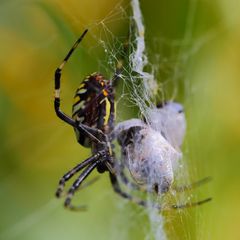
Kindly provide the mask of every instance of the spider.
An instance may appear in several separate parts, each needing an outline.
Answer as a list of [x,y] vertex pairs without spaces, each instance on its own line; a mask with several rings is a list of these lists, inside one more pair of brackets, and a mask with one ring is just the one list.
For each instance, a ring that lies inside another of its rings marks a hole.
[[[83,206],[75,206],[70,203],[76,191],[79,189],[83,182],[95,168],[100,173],[108,172],[112,186],[115,192],[125,198],[135,202],[142,206],[146,206],[146,202],[136,198],[127,193],[122,190],[118,178],[119,174],[123,183],[128,184],[129,182],[127,178],[122,171],[122,167],[117,162],[114,154],[112,140],[117,138],[123,150],[130,146],[134,149],[135,146],[139,147],[139,143],[134,145],[133,139],[133,135],[143,138],[142,130],[147,132],[147,136],[151,136],[150,132],[160,137],[160,133],[149,127],[143,121],[139,119],[135,121],[129,120],[122,123],[114,128],[115,111],[114,100],[114,82],[119,79],[122,68],[121,63],[117,66],[114,74],[111,80],[107,80],[101,73],[94,73],[86,77],[75,92],[74,101],[72,108],[72,117],[69,116],[60,109],[60,83],[62,70],[72,54],[89,30],[85,30],[70,50],[60,65],[55,71],[55,81],[54,104],[56,115],[62,120],[73,127],[79,144],[85,147],[91,148],[92,152],[92,156],[83,161],[69,171],[60,179],[56,194],[57,197],[61,197],[64,189],[65,183],[73,177],[76,173],[81,172],[79,176],[74,182],[68,191],[65,199],[64,206],[72,210],[81,210],[86,208]],[[170,179],[169,185],[164,187],[159,181],[152,183],[156,192],[167,192],[173,180]],[[187,204],[179,206],[174,205],[172,208],[176,208],[198,205],[210,200],[206,199],[197,203]],[[134,188],[139,189],[138,184],[131,184]],[[137,152],[135,157],[139,158]]]
[[113,187],[116,192],[125,198],[131,199],[131,196],[121,191],[116,175],[116,171],[114,165],[114,155],[109,137],[109,135],[113,129],[114,125],[114,116],[115,118],[113,82],[118,79],[119,75],[120,67],[118,67],[111,81],[106,79],[99,73],[93,73],[84,80],[76,91],[74,99],[74,103],[72,109],[72,118],[60,110],[60,87],[61,73],[64,66],[72,54],[84,37],[88,30],[85,30],[78,40],[75,43],[68,53],[59,67],[55,70],[55,84],[54,105],[56,114],[59,118],[73,127],[76,134],[77,140],[82,146],[91,148],[93,155],[79,164],[64,175],[59,182],[59,186],[56,192],[57,197],[61,196],[66,181],[67,181],[78,172],[82,170],[82,172],[72,186],[68,191],[67,196],[64,203],[65,207],[75,210],[85,208],[83,207],[76,207],[71,204],[71,199],[76,191],[92,171],[96,168],[99,173],[109,172],[111,182]]

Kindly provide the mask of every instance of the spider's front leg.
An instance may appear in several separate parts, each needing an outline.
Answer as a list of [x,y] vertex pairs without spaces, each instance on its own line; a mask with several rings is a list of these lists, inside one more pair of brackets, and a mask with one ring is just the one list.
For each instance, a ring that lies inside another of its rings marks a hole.
[[58,117],[69,124],[75,127],[76,123],[75,122],[72,118],[67,115],[60,110],[60,87],[61,73],[63,68],[72,54],[73,52],[77,47],[79,43],[80,43],[87,32],[89,30],[85,30],[78,40],[75,43],[66,56],[60,66],[56,69],[55,74],[55,86],[54,99],[54,103],[55,111]]

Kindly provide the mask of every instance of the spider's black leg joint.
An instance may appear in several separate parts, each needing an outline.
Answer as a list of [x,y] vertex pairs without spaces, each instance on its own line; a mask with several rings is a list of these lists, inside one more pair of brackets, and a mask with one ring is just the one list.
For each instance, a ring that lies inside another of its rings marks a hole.
[[116,176],[110,173],[110,178],[114,191],[122,197],[131,201],[141,206],[146,207],[147,205],[148,204],[144,201],[139,199],[136,199],[132,196],[122,191],[119,184],[117,179]]
[[87,32],[89,30],[85,30],[78,40],[75,43],[66,56],[61,64],[55,71],[55,91],[54,96],[55,100],[54,101],[54,105],[55,111],[58,117],[69,124],[75,127],[75,122],[72,118],[68,116],[60,110],[60,86],[61,72],[64,66],[72,54],[73,52],[77,47],[79,43],[80,43]]
[[57,189],[56,193],[56,197],[60,197],[62,192],[65,185],[66,180],[67,181],[78,172],[90,164],[91,164],[99,159],[104,153],[104,151],[101,151],[89,158],[79,164],[72,169],[68,172],[60,179],[58,188]]
[[179,205],[172,205],[171,208],[176,209],[181,209],[193,207],[201,205],[206,203],[212,200],[212,198],[208,198],[197,202],[188,203]]
[[71,201],[74,194],[80,186],[81,184],[88,176],[97,166],[100,162],[101,161],[96,161],[90,165],[85,169],[84,170],[80,175],[78,179],[74,182],[71,188],[69,189],[67,197],[64,203],[64,205],[65,207],[70,209],[71,210],[82,210],[86,208],[83,206],[76,207],[72,205],[71,206]]

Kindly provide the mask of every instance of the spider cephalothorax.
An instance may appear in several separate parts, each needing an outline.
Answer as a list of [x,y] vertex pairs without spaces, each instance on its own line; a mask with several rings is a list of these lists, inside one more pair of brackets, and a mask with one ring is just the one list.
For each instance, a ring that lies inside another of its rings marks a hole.
[[[55,70],[55,99],[54,101],[55,111],[58,117],[73,127],[76,134],[77,140],[82,146],[91,148],[92,152],[92,156],[80,163],[68,172],[61,178],[56,194],[57,198],[61,196],[66,182],[78,172],[81,172],[79,176],[68,190],[65,202],[65,206],[71,209],[83,209],[83,206],[75,207],[71,204],[71,200],[74,194],[79,188],[83,182],[94,169],[97,169],[99,173],[108,172],[114,190],[123,197],[133,201],[142,206],[146,206],[146,202],[138,199],[121,190],[119,178],[123,183],[138,189],[141,184],[150,184],[151,188],[153,187],[155,192],[160,193],[165,193],[170,189],[173,181],[172,159],[180,158],[177,150],[166,141],[173,138],[170,136],[169,123],[165,118],[164,112],[167,108],[164,109],[161,119],[167,124],[168,128],[158,130],[158,122],[156,123],[154,116],[161,116],[161,110],[156,112],[149,111],[150,120],[154,120],[149,124],[139,119],[128,120],[121,123],[114,127],[115,110],[114,103],[114,90],[113,85],[114,81],[118,80],[122,69],[122,63],[118,64],[113,77],[109,80],[99,73],[94,73],[86,77],[80,85],[75,94],[71,117],[61,111],[60,106],[60,87],[61,73],[64,66],[72,54],[87,32],[86,29],[70,50],[60,66]],[[122,150],[123,162],[117,161],[114,154],[112,141],[117,138]],[[124,175],[123,167],[126,167],[132,174],[137,183],[129,184],[128,178]],[[172,208],[177,208],[202,204],[210,199],[207,199],[199,202],[181,205],[173,205]],[[153,181],[149,183],[148,179],[149,173],[153,173]],[[182,141],[183,133],[177,141],[178,146]],[[163,142],[168,149],[163,149]],[[131,159],[127,163],[126,159]]]

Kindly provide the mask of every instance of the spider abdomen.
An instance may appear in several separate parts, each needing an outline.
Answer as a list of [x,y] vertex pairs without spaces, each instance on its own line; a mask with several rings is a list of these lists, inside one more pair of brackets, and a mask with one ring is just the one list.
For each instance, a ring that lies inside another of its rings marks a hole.
[[[72,117],[78,122],[86,125],[90,127],[99,129],[105,133],[107,133],[113,128],[114,114],[114,106],[113,102],[114,100],[112,88],[109,80],[106,80],[102,75],[98,73],[94,73],[89,76],[81,83],[79,87],[76,91],[74,98],[74,103],[72,109]],[[78,142],[82,145],[86,147],[91,147],[91,140],[82,132],[78,128],[74,128]]]

